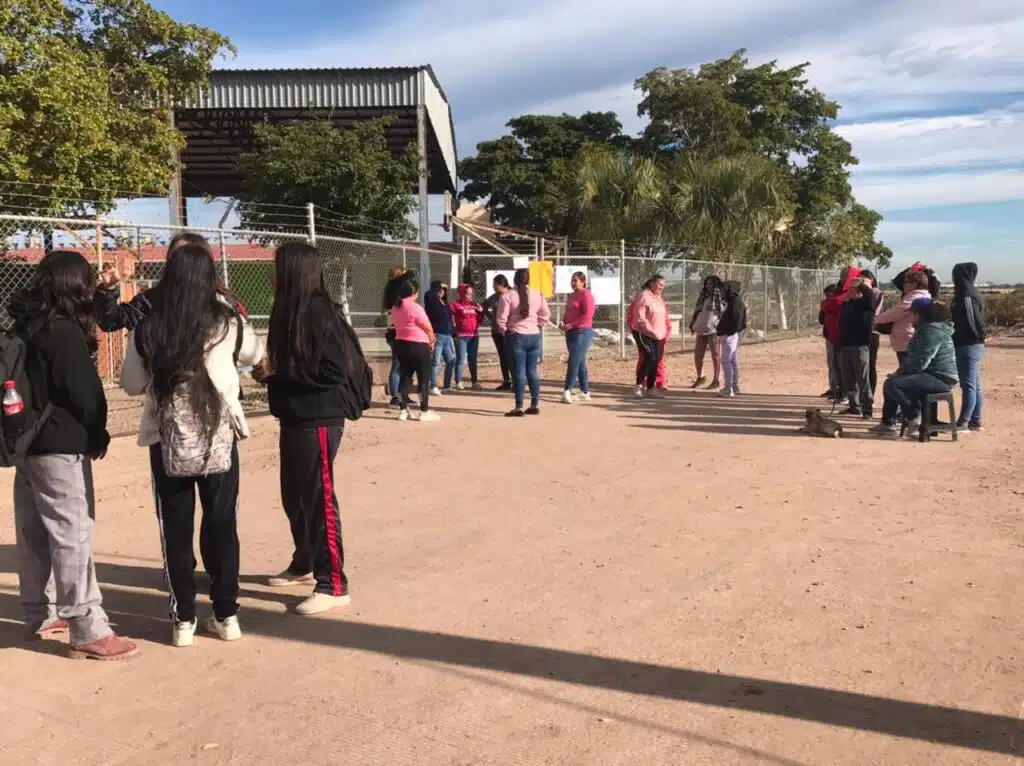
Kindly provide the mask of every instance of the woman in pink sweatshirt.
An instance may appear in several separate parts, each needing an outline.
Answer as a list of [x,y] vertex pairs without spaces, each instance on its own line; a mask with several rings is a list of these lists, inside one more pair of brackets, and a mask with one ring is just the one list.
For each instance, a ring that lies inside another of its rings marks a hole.
[[915,316],[911,309],[914,299],[931,297],[928,287],[928,276],[922,271],[912,271],[907,274],[903,283],[903,295],[901,301],[891,308],[878,314],[873,322],[875,327],[888,325],[891,346],[896,353],[900,364],[906,359],[908,346],[915,333]]
[[456,341],[456,367],[454,375],[456,388],[460,390],[464,388],[462,378],[464,366],[468,363],[472,388],[479,391],[477,359],[479,346],[478,327],[484,313],[483,307],[476,302],[473,285],[461,284],[457,287],[459,299],[449,305],[453,316]]
[[[515,408],[505,415],[509,417],[519,417],[539,414],[540,379],[536,371],[541,352],[543,328],[550,322],[550,310],[544,297],[540,292],[529,287],[530,276],[528,268],[515,271],[513,289],[506,291],[500,299],[497,315],[498,330],[505,336],[506,348],[510,349],[514,372],[514,382]],[[525,390],[528,382],[532,402],[529,408],[523,409]]]
[[595,299],[588,288],[586,273],[577,272],[572,275],[571,285],[573,292],[567,297],[564,316],[560,326],[566,332],[566,342],[569,354],[563,396],[563,403],[573,404],[572,389],[578,377],[581,400],[590,401],[589,384],[589,375],[587,365],[587,353],[594,340],[593,321],[596,309]]
[[645,283],[637,300],[633,325],[633,336],[638,348],[643,353],[643,366],[637,373],[635,393],[638,397],[644,396],[645,388],[648,393],[654,391],[656,386],[658,364],[661,359],[668,326],[668,309],[663,297],[665,282],[664,277],[657,273]]

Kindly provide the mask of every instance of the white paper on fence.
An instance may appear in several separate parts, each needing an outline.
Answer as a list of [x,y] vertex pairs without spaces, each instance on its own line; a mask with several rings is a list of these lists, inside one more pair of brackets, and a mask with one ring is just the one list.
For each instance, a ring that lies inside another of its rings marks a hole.
[[572,292],[571,282],[573,273],[581,272],[589,277],[587,268],[584,266],[555,266],[555,290],[556,294],[567,294]]
[[620,295],[619,276],[612,277],[594,277],[590,278],[590,289],[595,301],[595,305],[618,305],[620,302]]
[[[450,294],[454,296],[456,288],[461,282],[459,270],[459,258],[458,254],[451,254],[450,277],[449,285],[451,289]],[[455,297],[450,297],[450,300],[455,300]]]
[[[521,269],[528,269],[530,260],[528,256],[513,256],[513,271]],[[511,278],[510,281],[511,284]]]
[[488,297],[494,294],[493,283],[495,277],[499,275],[504,275],[508,281],[510,285],[513,284],[515,271],[513,270],[489,270],[485,272],[487,297]]

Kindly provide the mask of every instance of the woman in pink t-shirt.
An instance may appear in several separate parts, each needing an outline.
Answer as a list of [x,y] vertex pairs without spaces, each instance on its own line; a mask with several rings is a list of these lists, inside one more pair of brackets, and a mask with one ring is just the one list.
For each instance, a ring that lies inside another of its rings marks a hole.
[[411,399],[409,393],[414,372],[419,383],[420,405],[419,422],[430,422],[439,420],[440,416],[429,409],[430,385],[430,375],[433,362],[432,350],[435,342],[434,330],[424,308],[417,301],[419,294],[419,284],[413,275],[408,272],[389,282],[387,294],[391,305],[391,318],[395,333],[393,348],[400,365],[400,380],[399,387],[400,409],[399,420],[406,421],[410,420]]
[[[505,415],[511,418],[539,414],[540,381],[536,370],[541,351],[543,329],[550,321],[550,310],[544,297],[540,292],[529,287],[530,276],[528,269],[520,269],[515,272],[513,289],[504,293],[499,303],[497,318],[498,329],[505,335],[507,347],[511,349],[514,373],[515,408]],[[523,409],[525,391],[528,382],[532,402],[529,408]]]
[[633,327],[633,336],[638,348],[643,353],[643,366],[637,373],[635,393],[638,397],[643,397],[645,390],[649,393],[655,390],[658,364],[662,356],[669,323],[667,307],[663,297],[665,286],[665,280],[660,274],[656,274],[647,281],[637,299]]
[[586,273],[577,272],[572,275],[571,286],[573,291],[566,299],[565,312],[560,327],[566,332],[566,342],[569,354],[562,402],[569,404],[573,403],[572,390],[578,378],[581,400],[590,401],[587,355],[594,339],[593,321],[596,309],[595,299],[588,288]]

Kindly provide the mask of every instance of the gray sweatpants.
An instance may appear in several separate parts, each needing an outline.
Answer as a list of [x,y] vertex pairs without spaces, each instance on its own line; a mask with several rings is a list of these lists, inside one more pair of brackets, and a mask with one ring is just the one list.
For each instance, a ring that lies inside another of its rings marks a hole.
[[862,413],[872,413],[873,407],[873,396],[870,385],[870,349],[867,345],[856,347],[845,347],[840,350],[840,365],[843,393],[848,399],[849,405],[852,410]]
[[103,608],[93,560],[94,492],[90,457],[81,455],[44,455],[28,457],[15,473],[14,502],[17,547],[19,556],[19,586],[26,622],[33,630],[57,618],[69,621],[71,645],[79,646],[103,639],[112,632]]

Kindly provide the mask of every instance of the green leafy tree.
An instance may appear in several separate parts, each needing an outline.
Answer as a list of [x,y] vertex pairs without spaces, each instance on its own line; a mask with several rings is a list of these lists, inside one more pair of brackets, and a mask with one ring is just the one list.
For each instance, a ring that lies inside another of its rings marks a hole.
[[792,228],[785,244],[775,248],[771,260],[789,265],[808,266],[831,266],[868,255],[885,260],[889,249],[874,239],[880,217],[855,202],[849,179],[849,168],[857,163],[849,143],[832,130],[830,123],[839,115],[839,104],[809,85],[805,75],[808,63],[780,70],[774,61],[752,68],[740,49],[730,57],[705,64],[697,70],[657,68],[635,82],[643,96],[637,111],[651,120],[641,139],[648,151],[659,153],[683,153],[715,158],[751,153],[767,158],[785,171],[792,185],[796,206]]
[[[418,180],[418,154],[413,143],[399,156],[394,156],[388,144],[386,132],[390,117],[355,124],[349,129],[338,129],[328,121],[299,122],[261,125],[256,127],[257,151],[239,156],[236,164],[245,177],[240,216],[243,228],[265,231],[297,230],[293,207],[304,207],[309,203],[324,208],[343,222],[345,235],[358,239],[382,241],[410,238],[415,232],[408,218],[418,207],[412,192]],[[324,250],[329,274],[337,273],[339,288],[336,297],[348,317],[350,255],[342,255],[334,248]]]
[[0,4],[0,211],[39,215],[104,213],[113,208],[117,197],[166,192],[172,172],[172,150],[182,145],[182,136],[169,125],[169,105],[193,94],[205,83],[215,57],[234,51],[226,37],[200,26],[180,23],[141,0],[6,0]]
[[511,132],[498,139],[479,143],[476,156],[465,158],[460,164],[460,177],[466,181],[462,196],[469,201],[487,200],[487,206],[495,222],[503,225],[546,232],[560,236],[573,236],[576,226],[568,201],[567,187],[573,183],[572,163],[587,143],[626,147],[633,140],[622,134],[621,124],[614,112],[588,112],[578,117],[570,115],[526,115],[510,120],[507,126]]

